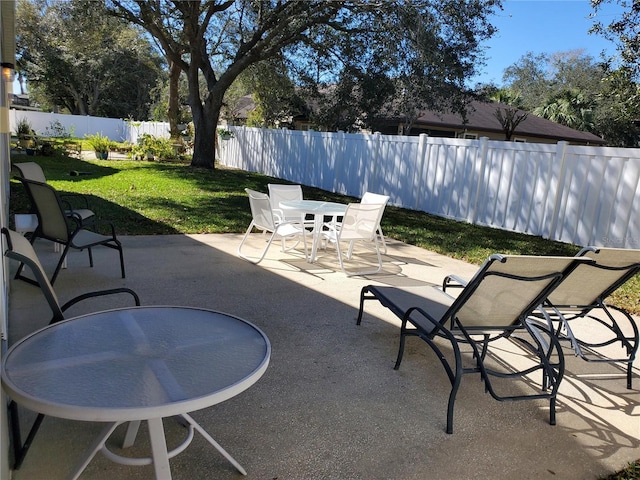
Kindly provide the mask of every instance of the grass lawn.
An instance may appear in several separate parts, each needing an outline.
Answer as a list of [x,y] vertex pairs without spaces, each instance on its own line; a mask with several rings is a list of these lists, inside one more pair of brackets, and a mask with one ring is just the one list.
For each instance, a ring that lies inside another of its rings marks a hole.
[[[243,233],[251,219],[245,188],[267,192],[267,184],[281,181],[268,176],[220,167],[215,170],[195,169],[183,164],[117,160],[85,161],[68,157],[37,157],[15,156],[13,162],[37,161],[42,167],[49,182],[59,191],[82,193],[89,196],[92,208],[100,218],[111,220],[120,235],[197,233]],[[479,265],[492,253],[548,255],[574,255],[580,247],[534,236],[468,224],[406,209],[389,206],[385,211],[382,226],[386,236],[455,258]],[[640,278],[636,277],[616,292],[611,302],[640,315]],[[19,182],[12,179],[10,201],[11,222],[13,213],[28,212],[28,201]],[[303,186],[304,198],[343,202],[358,199]]]
[[[244,188],[249,188],[266,192],[268,183],[284,183],[277,179],[257,174],[223,168],[212,171],[192,168],[186,165],[165,163],[111,160],[101,161],[84,161],[67,157],[37,157],[13,156],[13,162],[36,161],[42,166],[49,183],[62,192],[82,193],[90,197],[91,207],[99,217],[113,222],[119,235],[198,233],[244,233],[251,219],[248,201]],[[389,206],[385,211],[382,226],[386,236],[455,258],[478,264],[494,253],[546,255],[574,255],[580,247],[533,236],[467,224],[415,211]],[[640,315],[640,279],[636,277],[622,287],[610,302]],[[28,212],[29,205],[21,184],[12,179],[10,195],[10,217],[13,222],[13,213]],[[303,186],[304,198],[343,202],[357,199]],[[636,461],[607,480],[640,479],[640,464]]]

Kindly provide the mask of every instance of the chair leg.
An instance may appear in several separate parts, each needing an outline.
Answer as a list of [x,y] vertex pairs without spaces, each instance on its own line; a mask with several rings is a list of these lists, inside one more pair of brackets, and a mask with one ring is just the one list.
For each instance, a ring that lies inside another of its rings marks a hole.
[[119,252],[121,268],[121,274],[122,278],[125,278],[125,272],[124,257],[122,248],[120,245]]
[[379,235],[383,248],[383,254],[387,255],[387,247],[384,235],[383,234],[381,227],[378,227],[377,234]]
[[44,418],[44,414],[39,413],[36,418],[26,438],[24,443],[22,443],[21,437],[18,407],[15,401],[11,400],[9,404],[9,412],[11,428],[14,457],[13,469],[18,470],[22,464],[23,461]]
[[114,238],[114,242],[115,244],[114,248],[118,250],[121,269],[121,277],[125,279],[125,270],[124,257],[123,250],[121,242]]
[[[340,266],[344,274],[348,276],[363,275],[374,274],[379,273],[382,269],[382,259],[379,247],[377,236],[375,236],[373,240],[377,258],[378,264],[377,268],[374,270],[352,271],[347,271],[344,267],[343,259],[341,250],[339,246],[340,242],[336,240],[336,248],[337,248]],[[349,254],[347,258],[350,259],[354,241],[351,241],[349,247]]]
[[[249,225],[248,229],[246,230],[245,234],[242,239],[241,242],[238,247],[237,253],[239,256],[248,260],[241,252],[243,246],[254,226],[254,222],[252,221]],[[262,231],[263,236],[265,233],[265,231]]]
[[241,249],[253,228],[254,222],[252,221],[247,230],[238,248],[237,252],[240,257],[245,259],[252,263],[256,264],[263,260],[274,238],[277,232],[273,231],[267,243],[267,244],[260,257],[256,260],[245,255],[241,251]]
[[55,281],[64,262],[69,250],[70,246],[71,245],[67,244],[64,249],[61,255],[53,275],[50,281],[51,284],[53,285]]
[[399,348],[397,357],[396,362],[394,366],[394,370],[398,370],[400,366],[403,356],[405,345],[406,333],[405,335],[404,325],[401,329]]

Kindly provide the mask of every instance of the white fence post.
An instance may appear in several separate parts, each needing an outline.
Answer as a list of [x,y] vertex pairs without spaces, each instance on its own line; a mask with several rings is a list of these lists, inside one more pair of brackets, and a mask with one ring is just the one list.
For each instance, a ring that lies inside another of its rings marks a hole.
[[[557,147],[555,157],[552,163],[555,171],[557,172],[556,181],[553,183],[553,177],[549,177],[551,182],[549,193],[549,199],[553,199],[545,210],[545,219],[543,223],[545,229],[542,235],[544,238],[555,239],[556,231],[560,209],[562,205],[565,192],[566,162],[566,158],[567,142],[559,141]],[[547,221],[549,210],[551,213],[551,218]]]
[[[470,214],[467,218],[468,221],[475,224],[478,218],[478,207],[480,200],[484,195],[485,189],[484,181],[488,152],[488,137],[483,137],[479,138],[480,146],[478,150],[478,157],[475,161],[480,163],[477,171],[477,175],[475,179],[476,184],[473,197],[473,205],[471,209]],[[474,179],[470,179],[468,181],[470,182]]]
[[425,163],[427,161],[428,135],[426,134],[419,134],[419,143],[415,163],[416,167],[414,173],[414,183],[415,187],[414,200],[414,209],[418,210],[423,195],[424,187],[424,181],[423,179]]

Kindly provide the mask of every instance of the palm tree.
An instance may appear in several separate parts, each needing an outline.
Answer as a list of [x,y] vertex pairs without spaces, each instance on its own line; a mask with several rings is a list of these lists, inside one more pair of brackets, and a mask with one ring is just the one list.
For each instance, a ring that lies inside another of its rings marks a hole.
[[536,115],[577,130],[586,131],[593,131],[594,128],[592,103],[586,99],[585,95],[575,89],[565,89],[549,97],[544,105],[536,108],[533,112]]

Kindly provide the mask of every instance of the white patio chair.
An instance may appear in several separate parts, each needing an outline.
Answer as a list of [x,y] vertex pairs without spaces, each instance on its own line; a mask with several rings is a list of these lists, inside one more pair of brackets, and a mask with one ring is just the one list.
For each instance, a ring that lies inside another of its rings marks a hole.
[[[253,263],[258,263],[263,260],[271,244],[276,237],[283,239],[283,251],[294,249],[298,242],[285,250],[284,238],[294,238],[301,235],[304,244],[305,258],[307,254],[306,231],[301,225],[299,219],[296,221],[286,221],[276,222],[271,206],[269,195],[246,188],[245,190],[248,194],[252,216],[252,220],[238,248],[238,255],[243,258]],[[248,256],[242,253],[242,248],[254,227],[265,232],[270,232],[271,234],[264,249],[258,259]]]
[[[329,230],[322,232],[323,237],[328,241],[335,244],[339,263],[342,270],[348,276],[378,273],[382,270],[382,261],[378,238],[377,229],[384,210],[385,204],[370,204],[352,203],[347,206],[342,222],[333,226],[329,224]],[[348,242],[349,246],[348,252],[346,258],[351,259],[353,250],[353,246],[356,241],[371,245],[373,245],[377,258],[377,268],[372,270],[347,271],[344,266],[344,257],[342,250],[341,243]]]
[[303,200],[303,193],[300,185],[278,184],[268,184],[269,196],[272,210],[276,223],[283,222],[301,222],[307,227],[313,227],[314,223],[313,219],[309,220],[302,218],[297,214],[287,212],[280,207],[280,202],[287,201],[292,201]]
[[[388,202],[390,197],[387,195],[378,194],[370,192],[365,192],[361,199],[361,204],[382,204],[386,206]],[[386,254],[387,250],[386,241],[379,223],[377,229],[377,234],[379,235],[383,248],[383,253]]]

